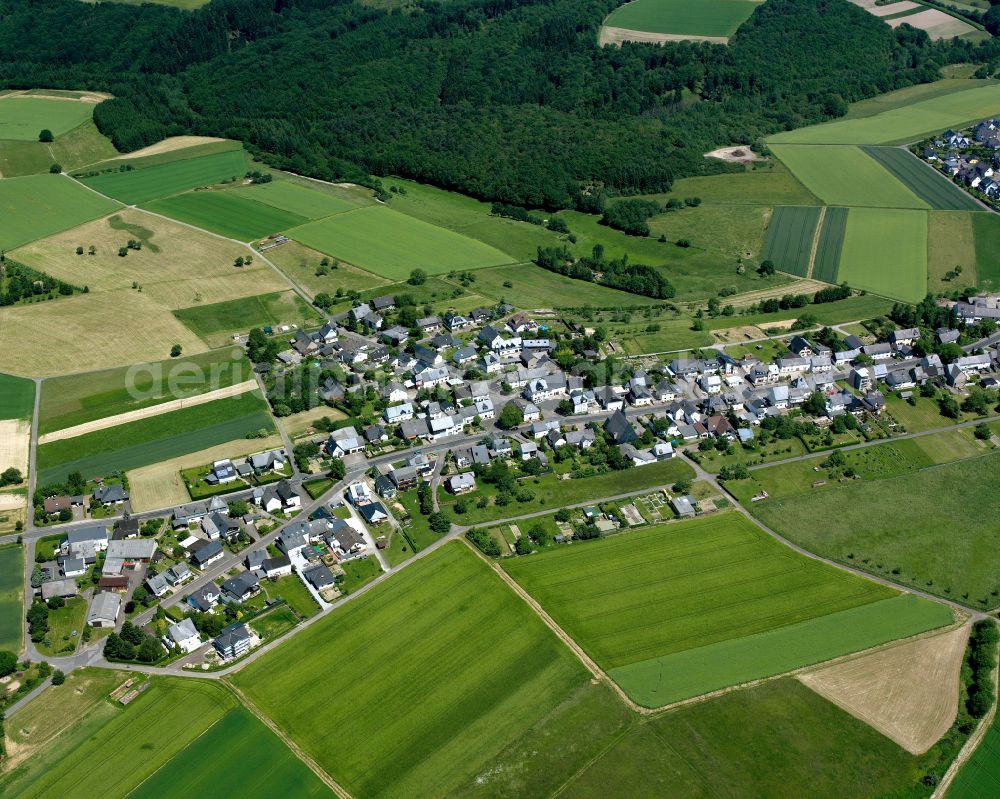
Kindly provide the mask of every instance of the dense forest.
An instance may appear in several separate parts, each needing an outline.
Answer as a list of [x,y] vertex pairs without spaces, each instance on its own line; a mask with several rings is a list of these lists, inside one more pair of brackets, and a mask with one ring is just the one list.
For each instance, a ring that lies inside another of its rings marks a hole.
[[421,0],[410,14],[370,9],[353,0],[215,0],[194,13],[152,5],[91,4],[69,0],[0,0],[0,87],[96,88],[117,96],[97,107],[94,120],[121,150],[132,150],[171,134],[196,133],[237,138],[274,165],[323,178],[371,182],[370,175],[400,174],[490,200],[531,208],[591,207],[602,194],[665,191],[676,177],[733,169],[701,155],[722,144],[751,143],[763,135],[841,115],[849,102],[935,77],[940,64],[961,60],[995,61],[995,44],[931,43],[925,33],[904,27],[894,30],[846,0],[766,0],[726,46],[687,42],[602,48],[597,45],[598,26],[619,0]]

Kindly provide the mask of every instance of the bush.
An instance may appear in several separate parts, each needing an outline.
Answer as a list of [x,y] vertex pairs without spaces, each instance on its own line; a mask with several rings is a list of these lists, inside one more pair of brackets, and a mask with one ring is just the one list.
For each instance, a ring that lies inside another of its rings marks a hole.
[[479,528],[473,528],[466,533],[466,538],[485,554],[490,557],[498,557],[502,554],[498,542],[489,535],[487,531]]
[[14,653],[4,650],[0,650],[0,677],[5,677],[13,673],[17,667],[17,659]]
[[66,679],[65,675],[63,671],[57,669],[53,672],[52,677],[52,685],[57,686],[64,684]]

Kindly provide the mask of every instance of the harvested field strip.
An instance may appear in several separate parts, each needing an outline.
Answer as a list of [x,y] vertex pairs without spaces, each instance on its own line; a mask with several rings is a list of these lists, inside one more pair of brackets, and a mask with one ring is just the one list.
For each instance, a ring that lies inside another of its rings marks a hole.
[[908,187],[912,191],[936,210],[963,210],[978,211],[983,210],[982,205],[936,170],[923,163],[915,155],[902,148],[894,147],[864,146],[862,149]]
[[928,217],[927,212],[895,209],[869,208],[852,208],[849,213],[837,279],[853,287],[913,303],[919,302],[927,293],[927,237]]
[[946,733],[956,718],[959,695],[959,676],[970,627],[965,625],[952,631],[907,642],[801,674],[798,679],[818,693],[872,726],[913,754],[924,753]]
[[889,25],[894,28],[904,23],[927,33],[931,40],[948,39],[976,31],[977,29],[967,22],[941,10],[928,8],[918,13],[894,18],[888,21]]
[[186,193],[149,202],[142,208],[236,240],[246,242],[284,231],[302,224],[307,221],[306,217],[227,191],[204,191]]
[[783,673],[947,625],[953,621],[952,611],[942,604],[905,595],[844,610],[742,638],[736,638],[612,669],[609,673],[636,702],[647,707],[657,707],[727,687]]
[[817,226],[822,209],[815,206],[780,206],[775,208],[771,219],[762,253],[762,258],[773,261],[777,269],[802,277],[808,276],[810,258]]
[[829,283],[836,283],[838,278],[838,272],[845,235],[849,209],[840,207],[828,207],[825,214],[812,267],[811,278]]

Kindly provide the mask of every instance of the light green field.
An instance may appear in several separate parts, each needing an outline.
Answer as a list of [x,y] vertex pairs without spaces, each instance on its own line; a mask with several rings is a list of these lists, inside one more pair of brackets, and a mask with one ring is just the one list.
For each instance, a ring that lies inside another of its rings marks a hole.
[[44,143],[36,141],[0,140],[0,175],[6,178],[35,174],[48,173],[51,166],[56,163],[66,172],[88,163],[114,157],[117,153],[110,141],[99,132],[93,122],[89,120],[60,136],[53,143]]
[[118,203],[100,196],[64,176],[45,174],[0,180],[0,216],[3,220],[0,230],[0,249],[10,250],[27,243],[76,226],[109,213],[120,207]]
[[474,274],[475,281],[470,288],[497,301],[502,299],[517,307],[528,309],[550,307],[581,307],[586,306],[606,308],[636,307],[660,304],[659,300],[636,295],[588,282],[575,280],[541,268],[533,264],[481,269]]
[[888,144],[918,140],[928,135],[941,132],[949,128],[957,128],[1000,112],[1000,82],[993,82],[963,91],[952,92],[887,110],[868,117],[840,120],[781,133],[771,137],[770,141],[776,144],[792,143],[811,144]]
[[[383,286],[389,287],[389,281],[375,275],[342,262],[335,269],[328,267],[325,274],[319,273],[321,261],[330,257],[290,240],[284,244],[266,251],[263,255],[283,272],[297,285],[301,287],[313,297],[322,291],[333,297],[339,288],[345,293],[353,291],[361,292]],[[411,291],[415,288],[406,284],[400,284],[391,289],[386,288],[385,292],[376,291],[375,295],[407,290]],[[346,308],[350,301],[345,296],[343,300]]]
[[[473,779],[487,763],[586,683],[587,673],[571,653],[500,579],[462,543],[452,543],[414,564],[392,579],[338,610],[236,674],[233,681],[335,779],[355,796],[446,796]],[[332,745],[332,741],[356,741],[364,745]]]
[[857,146],[829,146],[781,145],[772,148],[776,156],[817,196],[829,205],[928,209],[929,205],[914,194],[900,181]]
[[927,294],[927,212],[890,209],[853,208],[849,212],[839,268],[837,274],[837,282],[846,282],[852,287],[911,302],[919,302]]
[[0,99],[0,139],[28,141],[37,141],[41,130],[48,129],[56,137],[66,133],[91,118],[94,104],[69,100],[45,98],[37,96],[9,95]]
[[215,184],[236,177],[242,177],[247,170],[243,150],[228,150],[204,156],[171,161],[123,172],[115,171],[81,179],[84,183],[97,191],[130,204],[138,204],[165,197],[191,189]]
[[0,547],[0,649],[19,653],[22,647],[23,589],[24,583],[23,560],[23,551],[20,545],[14,544]]
[[244,242],[285,231],[306,221],[306,217],[226,191],[206,191],[202,192],[189,192],[143,204],[144,208],[218,234]]
[[803,205],[818,204],[818,199],[808,191],[780,161],[771,158],[764,162],[759,162],[741,172],[699,177],[681,178],[674,182],[670,192],[647,195],[643,197],[664,203],[670,199],[683,199],[687,197],[699,197],[704,203],[730,205]]
[[235,300],[175,310],[173,316],[210,346],[218,347],[225,344],[234,332],[246,332],[255,327],[276,326],[280,324],[320,325],[323,319],[297,295],[292,290],[253,296]]
[[317,219],[356,208],[357,204],[289,181],[279,180],[264,184],[235,189],[234,193],[247,199],[266,204],[306,219]]
[[646,32],[719,37],[729,37],[752,14],[759,4],[748,0],[703,0],[694,4],[688,0],[634,0],[615,10],[605,21],[605,25]]
[[306,224],[284,233],[305,245],[387,278],[399,280],[407,278],[413,269],[419,268],[430,274],[439,274],[458,269],[474,269],[507,263],[513,260],[510,256],[481,242],[435,226],[385,207],[370,207],[356,210]]
[[[928,223],[928,285],[930,290],[944,292],[949,290],[956,284],[963,286],[978,284],[976,246],[973,221],[975,217],[993,215],[958,212],[936,211],[929,214]],[[961,275],[955,280],[945,280],[945,275],[954,270],[958,266],[962,267]]]

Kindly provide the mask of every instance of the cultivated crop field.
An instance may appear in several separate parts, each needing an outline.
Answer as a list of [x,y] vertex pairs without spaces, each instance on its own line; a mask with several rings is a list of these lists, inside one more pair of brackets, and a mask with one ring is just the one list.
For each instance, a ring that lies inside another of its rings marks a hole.
[[92,118],[93,104],[88,102],[13,94],[0,97],[0,139],[28,141],[38,141],[40,130],[48,128],[56,138]]
[[829,207],[824,211],[822,228],[820,232],[812,268],[812,278],[830,283],[837,282],[838,271],[844,243],[848,218],[848,209],[840,207]]
[[276,180],[269,183],[235,189],[233,193],[243,198],[268,205],[305,219],[318,219],[358,207],[356,203],[343,198],[286,180]]
[[969,759],[959,771],[945,796],[949,799],[994,799],[1000,790],[1000,715],[997,715],[981,741]]
[[927,216],[926,212],[892,209],[852,208],[848,216],[845,235],[836,282],[847,282],[850,286],[913,303],[918,302],[927,294]]
[[16,544],[0,546],[0,650],[20,652],[22,645],[23,591],[24,581],[22,546]]
[[296,294],[290,290],[248,297],[242,299],[178,309],[172,314],[186,327],[210,346],[218,347],[228,342],[232,333],[249,331],[252,327],[276,326],[280,324],[298,325],[321,324],[321,317]]
[[697,3],[692,3],[685,0],[634,0],[615,10],[605,21],[605,25],[633,30],[657,33],[717,37],[729,37],[753,12],[760,3],[749,0],[703,0]]
[[86,479],[145,466],[239,438],[250,432],[275,429],[266,404],[258,391],[228,399],[224,399],[103,430],[38,446],[39,481],[41,485],[61,481],[72,471],[81,471]]
[[[587,673],[572,654],[488,567],[462,543],[451,543],[338,610],[236,674],[233,681],[335,779],[354,795],[446,795],[467,782],[508,745],[545,717],[586,682]],[[366,742],[359,746],[330,746],[333,740]]]
[[1000,218],[996,214],[984,214],[973,215],[973,226],[975,239],[976,267],[978,285],[988,291],[997,291],[1000,287],[1000,259],[997,255],[1000,250]]
[[816,229],[821,213],[821,208],[817,206],[780,206],[774,209],[761,258],[771,260],[779,270],[803,277],[808,276]]
[[229,191],[201,191],[185,193],[147,203],[144,207],[149,210],[216,233],[226,237],[248,242],[290,229],[306,222],[307,218]]
[[904,23],[927,33],[931,40],[949,39],[968,34],[974,33],[978,30],[968,23],[938,9],[929,8],[917,13],[895,18],[888,20],[888,24],[894,28]]
[[198,187],[211,185],[236,177],[242,177],[247,170],[243,151],[239,149],[190,158],[184,158],[146,166],[141,159],[132,162],[137,168],[130,171],[121,171],[106,173],[82,179],[83,183],[97,191],[128,204],[144,203]]
[[34,382],[12,375],[0,374],[0,420],[21,419],[30,419],[33,413],[35,393]]
[[907,150],[897,147],[888,147],[866,146],[861,149],[879,163],[933,209],[938,210],[957,210],[982,211],[984,207],[970,195],[961,189],[936,170],[924,163]]
[[76,226],[116,210],[119,205],[90,191],[64,176],[45,174],[0,180],[0,216],[5,222],[0,228],[0,249],[8,251],[27,243]]
[[404,280],[414,268],[421,268],[429,274],[439,274],[458,269],[474,269],[508,263],[513,260],[509,255],[481,242],[383,207],[369,207],[343,213],[284,232],[304,245],[390,279]]

